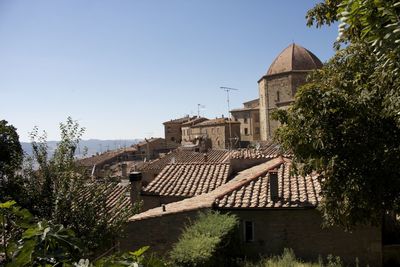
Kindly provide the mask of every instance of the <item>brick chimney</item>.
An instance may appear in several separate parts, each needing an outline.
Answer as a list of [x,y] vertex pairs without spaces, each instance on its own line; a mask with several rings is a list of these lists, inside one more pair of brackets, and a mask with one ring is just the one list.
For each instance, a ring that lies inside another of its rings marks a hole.
[[133,204],[139,201],[140,199],[140,194],[142,186],[142,173],[140,172],[132,172],[129,174],[130,188],[130,195],[131,201]]
[[273,169],[268,172],[269,176],[269,184],[271,201],[277,201],[279,197],[278,182],[278,169]]
[[121,175],[123,179],[127,179],[128,178],[127,171],[127,165],[126,163],[122,163],[121,166]]

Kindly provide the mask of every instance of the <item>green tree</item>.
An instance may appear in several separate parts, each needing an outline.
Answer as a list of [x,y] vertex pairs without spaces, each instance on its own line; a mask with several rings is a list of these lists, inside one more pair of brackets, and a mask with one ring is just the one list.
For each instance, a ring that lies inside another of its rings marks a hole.
[[[110,208],[108,198],[113,187],[114,183],[107,181],[98,182],[92,181],[85,169],[77,164],[76,159],[74,155],[84,130],[80,128],[77,122],[68,117],[67,123],[60,123],[61,139],[53,155],[49,155],[45,134],[40,136],[36,127],[32,133],[33,156],[26,167],[19,181],[20,186],[11,197],[17,201],[21,206],[28,209],[36,217],[47,220],[73,230],[82,243],[84,252],[91,254],[110,247],[115,239],[123,233],[123,226],[129,216],[133,215],[133,210],[129,208],[123,209]],[[122,203],[126,195],[122,194],[115,202]]]
[[8,124],[8,122],[4,120],[0,120],[0,201],[6,196],[6,192],[11,189],[14,182],[15,173],[21,166],[23,155],[22,149],[19,141],[19,137],[14,126]]
[[306,174],[315,171],[319,173],[322,187],[323,200],[321,206],[326,223],[351,227],[358,223],[381,223],[383,215],[388,212],[396,213],[400,212],[400,168],[397,163],[400,158],[400,122],[399,37],[399,1],[389,0],[326,0],[317,5],[307,13],[308,26],[314,24],[318,27],[340,21],[338,38],[336,43],[337,53],[322,69],[315,72],[308,78],[308,83],[297,91],[294,104],[287,112],[281,110],[275,114],[284,125],[277,131],[276,138],[288,149],[292,149],[298,171]]
[[386,81],[381,81],[375,70],[379,63],[367,45],[353,44],[347,48],[338,52],[322,69],[312,74],[309,83],[299,89],[294,102],[288,113],[282,112],[277,115],[284,124],[277,132],[277,138],[287,148],[293,150],[298,168],[305,174],[315,171],[319,173],[322,186],[323,200],[321,207],[327,223],[342,225],[348,227],[360,222],[369,222],[380,223],[385,211],[400,211],[400,149],[400,128],[397,122],[398,114],[387,112],[385,101],[386,95],[381,86]]
[[[355,44],[362,43],[370,47],[369,52],[375,54],[377,62],[375,71],[379,77],[381,89],[385,91],[386,96],[383,100],[385,104],[385,111],[389,113],[398,113],[400,109],[400,79],[399,75],[400,69],[400,0],[325,0],[309,10],[306,16],[308,26],[315,25],[319,27],[339,21],[339,33],[335,46],[339,49],[341,44],[350,43]],[[400,125],[400,117],[397,120]]]

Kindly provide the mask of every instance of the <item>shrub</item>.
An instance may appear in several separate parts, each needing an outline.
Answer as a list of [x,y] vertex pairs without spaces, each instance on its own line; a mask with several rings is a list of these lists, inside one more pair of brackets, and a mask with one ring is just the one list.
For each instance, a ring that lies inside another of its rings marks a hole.
[[197,220],[185,229],[179,240],[174,246],[170,254],[170,257],[174,265],[179,266],[231,266],[234,260],[232,256],[237,254],[238,250],[237,246],[238,242],[235,242],[238,225],[238,220],[236,216],[228,214],[220,214],[219,212],[210,211],[202,213],[199,213]]

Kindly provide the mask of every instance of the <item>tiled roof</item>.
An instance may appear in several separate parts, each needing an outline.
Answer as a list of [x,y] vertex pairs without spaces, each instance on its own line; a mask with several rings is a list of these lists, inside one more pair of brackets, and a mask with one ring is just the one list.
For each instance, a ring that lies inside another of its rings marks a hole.
[[[193,126],[191,127],[201,127],[217,125],[222,125],[230,123],[228,122],[230,121],[226,118],[218,118],[216,119],[208,120],[200,123]],[[232,124],[240,124],[240,122],[232,121],[229,122]]]
[[236,159],[259,159],[264,158],[269,159],[274,158],[280,155],[284,156],[285,157],[289,157],[292,155],[288,152],[283,150],[283,148],[279,145],[275,143],[271,142],[259,142],[258,147],[256,148],[248,148],[238,149],[232,152],[232,154],[231,158]]
[[171,120],[169,121],[164,122],[163,124],[175,123],[179,124],[180,123],[184,123],[189,121],[195,118],[196,118],[196,116],[190,117],[191,116],[187,116],[180,118]]
[[210,150],[206,153],[194,152],[196,151],[182,150],[178,149],[169,153],[164,156],[149,163],[144,167],[144,171],[149,170],[156,170],[160,171],[169,164],[173,162],[178,163],[190,163],[205,162],[205,154],[207,155],[207,162],[227,162],[229,159],[229,150]]
[[[206,208],[237,209],[241,208],[245,209],[276,208],[282,209],[289,208],[314,208],[321,201],[320,190],[320,185],[315,175],[304,177],[291,175],[290,169],[292,164],[289,159],[278,157],[243,171],[225,184],[208,193],[165,205],[164,208],[158,207],[133,216],[128,220],[132,221],[141,220],[172,214],[203,209]],[[269,176],[268,171],[278,168],[278,195],[273,202],[270,199],[268,182]]]
[[268,173],[251,180],[249,182],[226,194],[217,198],[215,202],[217,207],[222,208],[287,208],[310,207],[316,207],[320,200],[320,195],[321,187],[316,175],[305,177],[291,174],[291,161],[284,161],[278,168],[278,187],[277,196],[272,199],[271,194],[270,180],[271,174]]
[[143,194],[170,196],[177,196],[190,197],[210,192],[228,181],[229,171],[229,163],[202,163],[186,163],[170,164],[165,167],[162,171],[147,187],[142,190]]
[[[129,209],[132,209],[133,207],[130,197],[130,184],[127,182],[114,183],[110,182],[106,184],[102,184],[102,182],[94,182],[97,183],[101,183],[97,185],[103,185],[102,190],[103,195],[105,194],[107,198],[106,203],[107,207],[109,211],[116,211],[116,215],[122,212],[129,212]],[[89,183],[81,190],[81,200],[84,201],[91,193],[95,185],[94,183]]]
[[197,124],[208,120],[207,118],[201,117],[196,118],[198,117],[195,118],[189,121],[182,124],[183,127],[188,126],[192,126]]
[[102,163],[122,155],[126,153],[133,153],[137,151],[136,147],[132,146],[130,147],[116,150],[105,152],[101,154],[97,155],[93,155],[93,156],[81,159],[77,161],[79,165],[83,166],[90,167],[94,165],[102,164]]
[[162,207],[157,207],[133,216],[129,219],[130,221],[143,220],[149,218],[159,217],[165,215],[179,213],[196,210],[207,208],[212,208],[215,204],[215,200],[220,197],[234,190],[247,183],[247,182],[268,172],[268,170],[277,166],[284,161],[280,158],[276,158],[267,162],[253,167],[245,170],[241,172],[227,183],[222,185],[211,192],[190,198],[185,199],[181,201],[171,203],[164,206],[165,210],[162,209]]

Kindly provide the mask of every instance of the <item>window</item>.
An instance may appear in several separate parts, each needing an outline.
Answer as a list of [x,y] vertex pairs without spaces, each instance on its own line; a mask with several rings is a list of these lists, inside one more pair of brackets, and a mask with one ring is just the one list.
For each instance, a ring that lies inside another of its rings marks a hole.
[[250,242],[254,241],[254,223],[251,221],[244,221],[244,238],[246,242]]
[[260,119],[259,121],[259,116],[255,116],[254,119],[256,123],[259,123]]
[[280,93],[281,92],[277,91],[276,96],[276,102],[279,102],[280,100]]
[[171,137],[171,141],[175,141],[175,137]]
[[244,118],[244,123],[247,123],[248,122],[247,118]]
[[260,129],[261,128],[257,127],[255,129],[255,134],[260,134]]
[[248,135],[248,128],[244,128],[244,134],[247,135]]

